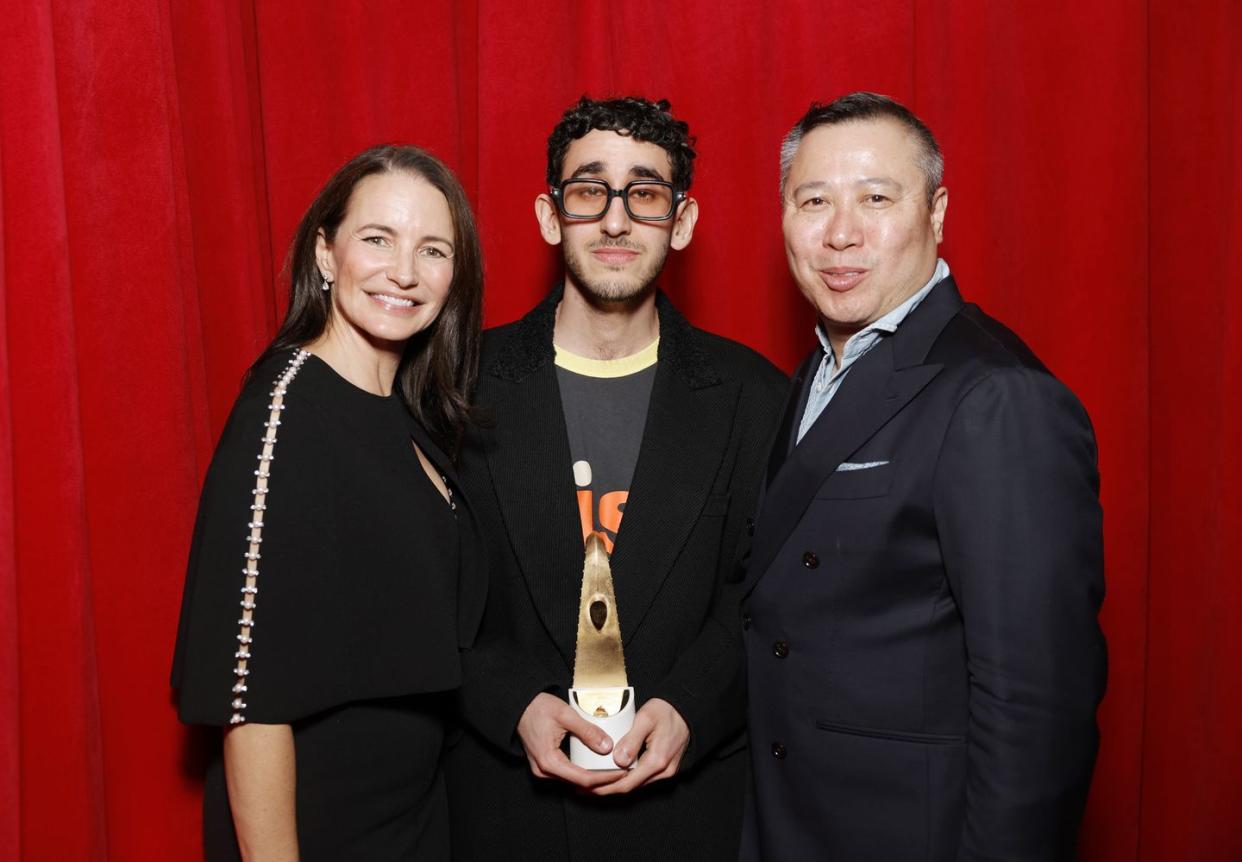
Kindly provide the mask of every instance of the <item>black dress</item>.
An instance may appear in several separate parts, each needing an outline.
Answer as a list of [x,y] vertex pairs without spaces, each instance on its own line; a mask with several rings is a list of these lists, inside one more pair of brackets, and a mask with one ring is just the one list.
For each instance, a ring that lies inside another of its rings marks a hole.
[[[314,355],[286,353],[265,364],[235,404],[205,480],[190,556],[172,677],[183,722],[224,726],[241,723],[292,724],[295,742],[297,827],[301,859],[437,860],[448,858],[447,814],[440,762],[449,692],[460,684],[458,649],[474,635],[485,589],[474,559],[470,514],[455,490],[455,512],[428,479],[411,445],[412,439],[455,487],[450,464],[396,397],[380,397],[356,388]],[[221,763],[217,756],[208,772],[204,809],[205,848],[208,860],[238,858]]]

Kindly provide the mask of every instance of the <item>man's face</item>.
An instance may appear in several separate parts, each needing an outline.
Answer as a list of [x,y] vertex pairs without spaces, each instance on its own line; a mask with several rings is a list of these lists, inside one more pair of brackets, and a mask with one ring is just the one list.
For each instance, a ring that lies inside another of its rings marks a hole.
[[804,137],[794,159],[785,188],[782,222],[789,266],[800,289],[817,310],[829,336],[841,341],[886,314],[920,289],[934,272],[947,202],[947,190],[940,188],[928,206],[924,176],[917,163],[918,143],[896,120],[876,119],[816,127]]
[[[682,249],[690,242],[698,206],[691,198],[679,203],[672,219],[655,222],[630,219],[620,198],[612,199],[604,215],[597,219],[572,219],[561,216],[550,196],[544,193],[536,199],[536,212],[545,241],[562,247],[568,282],[588,298],[598,302],[623,302],[644,295],[663,267],[669,248]],[[671,166],[667,151],[654,143],[637,141],[612,131],[594,130],[571,143],[565,154],[561,179],[600,179],[617,189],[636,179],[671,181]]]

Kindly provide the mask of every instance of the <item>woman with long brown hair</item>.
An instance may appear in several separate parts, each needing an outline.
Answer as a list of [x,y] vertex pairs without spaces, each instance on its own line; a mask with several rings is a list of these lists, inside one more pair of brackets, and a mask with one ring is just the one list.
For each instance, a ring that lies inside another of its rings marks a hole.
[[182,721],[224,727],[222,753],[208,771],[204,815],[207,858],[299,859],[448,859],[447,817],[440,763],[447,694],[459,684],[458,649],[473,637],[486,587],[473,557],[472,520],[454,481],[451,457],[469,417],[468,395],[476,372],[483,268],[473,219],[460,184],[442,163],[418,148],[388,146],[367,150],[342,167],[318,193],[299,225],[290,253],[291,300],[284,324],[250,370],[206,476],[192,545],[173,671]]

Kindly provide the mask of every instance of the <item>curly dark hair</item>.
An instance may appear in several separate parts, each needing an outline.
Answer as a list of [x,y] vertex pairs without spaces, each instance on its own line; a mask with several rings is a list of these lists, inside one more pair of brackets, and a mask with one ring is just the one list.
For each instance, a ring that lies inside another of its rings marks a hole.
[[668,100],[651,101],[640,97],[622,97],[605,100],[596,100],[584,96],[565,112],[548,139],[547,181],[550,186],[561,182],[565,155],[572,141],[582,138],[593,130],[614,131],[639,141],[657,144],[668,153],[672,170],[672,183],[678,190],[687,191],[693,179],[694,139],[689,133],[688,123],[672,116]]

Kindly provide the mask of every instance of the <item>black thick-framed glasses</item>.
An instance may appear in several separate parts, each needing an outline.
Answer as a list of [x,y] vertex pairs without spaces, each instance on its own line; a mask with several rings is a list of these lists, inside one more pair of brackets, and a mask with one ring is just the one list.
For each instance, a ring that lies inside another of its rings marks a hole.
[[628,217],[641,221],[664,221],[673,216],[679,203],[686,199],[686,191],[678,190],[669,182],[641,179],[629,182],[621,189],[611,187],[606,181],[598,179],[566,179],[550,190],[563,216],[573,219],[598,219],[606,213],[614,197],[620,197]]

